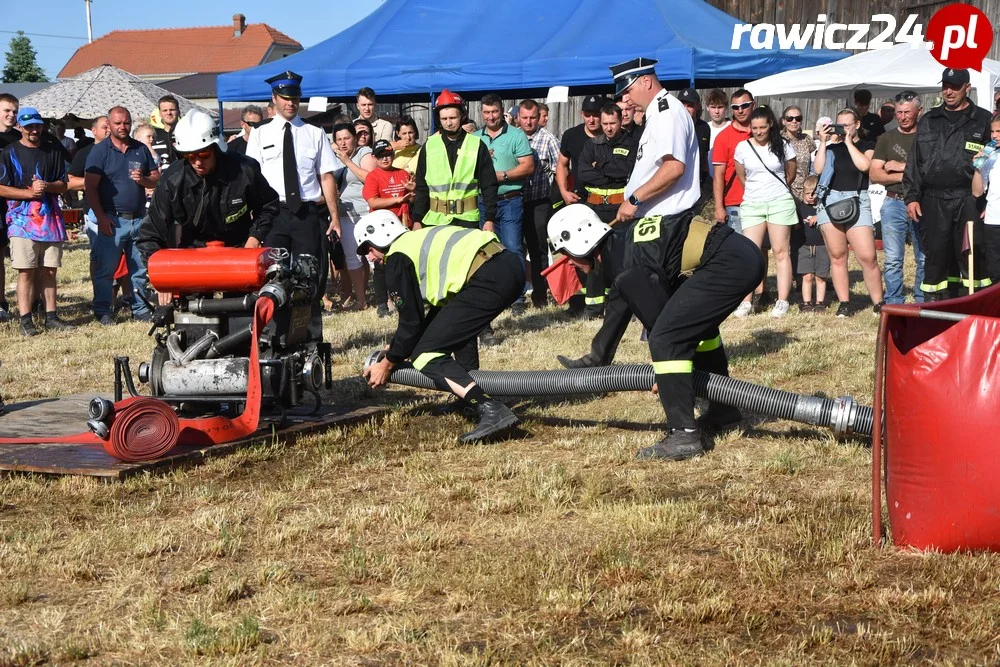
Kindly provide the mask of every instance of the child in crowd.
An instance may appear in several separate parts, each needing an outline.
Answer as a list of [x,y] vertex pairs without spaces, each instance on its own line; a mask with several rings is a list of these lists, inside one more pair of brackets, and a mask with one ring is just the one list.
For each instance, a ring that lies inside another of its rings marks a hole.
[[[986,157],[985,161],[976,169],[972,184],[972,194],[977,197],[986,194],[986,206],[984,220],[984,231],[985,255],[990,279],[995,285],[1000,279],[1000,186],[995,182],[1000,180],[1000,169],[996,168],[1000,160],[1000,146],[987,157],[982,150],[974,157],[979,158]],[[1000,143],[1000,112],[994,114],[991,123],[991,140]],[[994,187],[990,188],[991,180]]]
[[[803,185],[803,200],[797,203],[798,213],[803,229],[802,244],[798,249],[797,272],[800,277],[802,296],[801,312],[822,312],[825,308],[826,281],[830,276],[830,259],[817,223],[816,208],[819,177],[815,174],[805,177]],[[815,282],[816,299],[813,303],[813,286]]]

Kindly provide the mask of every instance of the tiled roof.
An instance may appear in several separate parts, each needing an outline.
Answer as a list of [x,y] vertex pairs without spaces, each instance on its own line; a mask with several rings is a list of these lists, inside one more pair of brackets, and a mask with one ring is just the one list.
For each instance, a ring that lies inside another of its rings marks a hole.
[[139,76],[161,75],[177,77],[200,72],[227,72],[260,65],[271,46],[280,46],[301,49],[300,43],[266,24],[247,24],[244,31],[239,37],[234,37],[234,25],[188,28],[144,30],[116,30],[79,48],[59,73],[59,78],[71,77],[103,64],[109,64]]

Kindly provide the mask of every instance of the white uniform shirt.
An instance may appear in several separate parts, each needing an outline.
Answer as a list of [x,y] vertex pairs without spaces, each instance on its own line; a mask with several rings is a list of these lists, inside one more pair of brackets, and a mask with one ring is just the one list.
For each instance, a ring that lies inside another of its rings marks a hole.
[[263,176],[279,195],[281,202],[285,201],[283,158],[284,126],[290,122],[299,179],[301,198],[304,202],[323,202],[323,196],[319,175],[335,171],[337,164],[334,154],[324,132],[321,128],[304,123],[298,116],[289,121],[277,115],[271,121],[251,130],[247,143],[246,156],[255,159],[260,165]]
[[[638,147],[636,161],[626,188],[625,198],[632,196],[636,190],[649,181],[663,163],[663,158],[668,155],[684,164],[685,168],[680,178],[663,193],[641,203],[636,214],[636,218],[657,215],[674,215],[687,210],[694,206],[701,197],[699,178],[699,149],[691,116],[678,99],[662,89],[646,108],[645,125]],[[665,108],[661,110],[661,103]]]

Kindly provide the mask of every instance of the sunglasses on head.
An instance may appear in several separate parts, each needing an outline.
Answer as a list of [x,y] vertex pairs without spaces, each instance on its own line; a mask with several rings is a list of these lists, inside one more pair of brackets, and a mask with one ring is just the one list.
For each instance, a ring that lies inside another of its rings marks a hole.
[[212,154],[212,150],[211,145],[203,150],[195,152],[191,152],[184,154],[184,158],[190,162],[198,160],[205,160],[209,158]]
[[38,114],[23,114],[18,116],[18,120],[24,122],[22,121],[36,120],[40,121],[44,119]]
[[801,122],[804,116],[800,115],[796,115],[798,116],[785,116],[784,119],[787,122]]
[[741,111],[745,109],[750,108],[755,103],[751,102],[745,102],[737,104],[732,104],[730,108],[734,111]]
[[370,132],[366,130],[358,130],[356,133],[359,135],[370,135]]
[[905,91],[901,93],[896,95],[894,99],[897,102],[906,102],[911,101],[917,98],[918,94],[914,92],[910,91]]

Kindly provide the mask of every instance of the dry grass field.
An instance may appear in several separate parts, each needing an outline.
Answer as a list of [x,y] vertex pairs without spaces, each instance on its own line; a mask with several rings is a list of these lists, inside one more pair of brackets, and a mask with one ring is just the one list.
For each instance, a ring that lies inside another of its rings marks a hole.
[[[838,442],[825,432],[793,423],[758,419],[719,439],[709,457],[682,463],[639,463],[633,453],[661,436],[662,411],[654,395],[622,394],[570,400],[519,400],[512,406],[525,419],[521,437],[489,446],[459,446],[455,436],[469,427],[459,414],[436,414],[449,398],[399,387],[372,393],[358,379],[363,358],[390,335],[392,323],[369,311],[327,317],[327,338],[335,345],[336,403],[393,405],[388,419],[352,429],[327,432],[288,447],[277,444],[251,449],[192,468],[110,484],[72,477],[11,476],[0,483],[0,665],[67,664],[523,664],[996,664],[1000,659],[1000,557],[988,554],[943,555],[873,547],[870,542],[870,451],[860,442]],[[795,312],[782,321],[761,315],[723,325],[734,375],[763,384],[831,396],[847,394],[871,405],[876,319],[865,310],[848,319]],[[140,323],[101,328],[89,319],[85,244],[70,249],[59,280],[67,317],[82,323],[74,332],[20,339],[13,325],[0,328],[0,388],[8,401],[111,388],[113,353],[146,359],[152,347]],[[554,307],[497,323],[502,345],[482,352],[484,369],[556,368],[555,353],[583,354],[598,324],[566,321]],[[633,324],[619,354],[620,360],[647,361],[648,354]],[[854,299],[865,300],[856,281]]]

